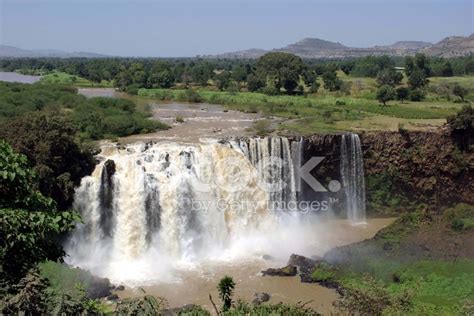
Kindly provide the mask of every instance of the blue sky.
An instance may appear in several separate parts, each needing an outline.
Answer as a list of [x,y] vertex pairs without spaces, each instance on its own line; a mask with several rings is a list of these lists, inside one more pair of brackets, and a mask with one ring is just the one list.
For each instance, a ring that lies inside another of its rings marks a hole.
[[317,37],[357,47],[388,44],[400,40],[420,40],[436,42],[449,35],[468,35],[474,32],[474,0],[312,0],[106,0],[0,0],[0,43],[28,49],[49,48],[71,51],[88,51],[113,55],[132,56],[191,56],[224,52],[252,48],[262,48],[267,49],[281,47],[305,37]]

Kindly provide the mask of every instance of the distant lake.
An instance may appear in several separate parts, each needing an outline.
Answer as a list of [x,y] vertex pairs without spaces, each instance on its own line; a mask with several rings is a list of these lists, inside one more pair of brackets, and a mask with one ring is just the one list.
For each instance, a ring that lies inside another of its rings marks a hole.
[[13,72],[0,72],[0,81],[10,82],[29,83],[29,84],[34,83],[40,80],[42,76],[39,76],[25,75]]

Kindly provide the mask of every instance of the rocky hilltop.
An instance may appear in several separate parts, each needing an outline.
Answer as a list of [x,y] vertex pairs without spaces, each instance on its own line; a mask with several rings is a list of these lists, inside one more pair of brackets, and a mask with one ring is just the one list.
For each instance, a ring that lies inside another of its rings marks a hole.
[[467,37],[455,36],[446,38],[436,44],[420,41],[399,41],[390,45],[364,48],[358,48],[346,46],[338,42],[333,42],[316,38],[305,38],[295,43],[284,47],[271,50],[256,49],[252,49],[221,54],[209,57],[226,58],[258,58],[268,52],[275,51],[286,52],[294,54],[304,58],[336,58],[359,57],[367,56],[371,55],[376,56],[386,55],[393,56],[406,56],[413,55],[418,52],[421,52],[431,56],[446,57],[466,56],[474,53],[474,34]]
[[88,52],[68,52],[60,50],[52,49],[43,49],[29,50],[11,46],[5,45],[0,45],[0,58],[17,58],[36,57],[43,58],[48,57],[65,58],[76,57],[91,58],[95,58],[108,57],[105,55]]
[[474,34],[467,37],[457,36],[448,37],[444,39],[438,43],[420,50],[428,55],[448,58],[451,57],[467,56],[466,55],[474,54]]

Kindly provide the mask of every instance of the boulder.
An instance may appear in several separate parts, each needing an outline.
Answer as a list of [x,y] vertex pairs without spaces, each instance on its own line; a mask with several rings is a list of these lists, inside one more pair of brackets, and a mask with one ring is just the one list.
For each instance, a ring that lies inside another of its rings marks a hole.
[[107,296],[107,300],[111,301],[115,301],[119,299],[119,296],[116,294],[112,294]]
[[270,300],[271,297],[270,294],[263,292],[259,293],[255,293],[254,295],[254,298],[252,302],[255,305],[259,305]]
[[96,299],[110,296],[112,294],[111,291],[111,285],[109,279],[105,278],[102,278],[94,276],[91,276],[86,279],[88,280],[84,282],[86,285],[86,290],[87,296],[91,299]]
[[305,270],[312,269],[317,263],[317,261],[300,255],[294,254],[292,254],[289,259],[288,261],[288,265],[292,265],[296,266],[300,268],[300,270]]
[[262,254],[262,259],[265,260],[274,260],[274,257],[270,256],[272,255],[265,254],[263,256]]
[[126,288],[122,285],[120,285],[116,287],[115,290],[122,291]]
[[295,276],[297,273],[297,267],[293,265],[288,265],[282,268],[270,268],[264,271],[262,271],[263,276]]

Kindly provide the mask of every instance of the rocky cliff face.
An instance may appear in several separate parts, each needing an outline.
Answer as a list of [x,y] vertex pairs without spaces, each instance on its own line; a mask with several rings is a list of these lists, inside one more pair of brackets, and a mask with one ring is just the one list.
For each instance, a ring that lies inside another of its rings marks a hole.
[[[366,185],[367,209],[369,213],[390,213],[407,211],[423,208],[431,210],[439,210],[449,205],[461,202],[474,204],[474,152],[467,150],[461,150],[449,131],[443,129],[432,132],[367,132],[360,135],[363,153]],[[311,172],[326,187],[331,179],[340,179],[340,150],[341,134],[327,134],[325,135],[315,135],[305,139],[303,150],[303,164],[314,156],[321,156],[326,158]],[[307,200],[324,199],[329,197],[343,199],[336,193],[315,194],[306,185],[303,180],[303,198]]]
[[474,153],[467,150],[461,150],[447,129],[434,132],[382,132],[366,133],[361,136],[364,155],[364,162],[367,185],[369,207],[382,207],[386,206],[396,208],[401,207],[420,206],[423,202],[427,209],[436,209],[451,204],[461,202],[474,204]]

